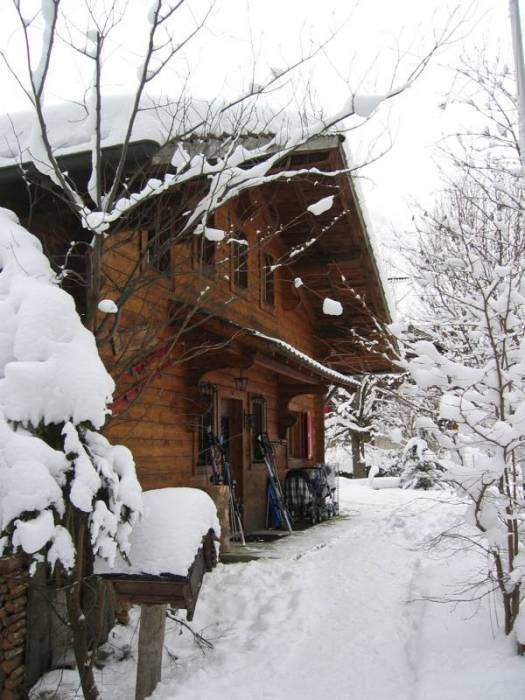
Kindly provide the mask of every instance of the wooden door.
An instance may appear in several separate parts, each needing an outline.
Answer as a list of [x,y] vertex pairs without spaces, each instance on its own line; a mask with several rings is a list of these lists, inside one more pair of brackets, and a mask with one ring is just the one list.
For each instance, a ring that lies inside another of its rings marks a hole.
[[221,400],[220,423],[219,427],[221,436],[229,458],[232,477],[236,482],[236,496],[243,502],[244,470],[243,412],[243,404],[242,400],[230,398],[224,398]]

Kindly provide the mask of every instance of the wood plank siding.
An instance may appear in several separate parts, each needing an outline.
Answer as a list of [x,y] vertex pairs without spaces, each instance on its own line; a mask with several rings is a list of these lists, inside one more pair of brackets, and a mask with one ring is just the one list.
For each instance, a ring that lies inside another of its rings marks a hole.
[[[225,240],[216,244],[212,264],[205,268],[195,252],[195,240],[180,242],[171,249],[171,274],[164,274],[153,268],[146,271],[140,261],[146,231],[123,231],[108,240],[103,265],[104,287],[102,297],[117,299],[122,286],[136,269],[137,278],[148,275],[152,278],[121,305],[118,330],[109,329],[99,339],[106,365],[117,379],[123,367],[129,365],[129,358],[147,337],[152,351],[177,339],[167,358],[162,356],[159,374],[149,378],[137,396],[116,411],[105,432],[110,440],[126,444],[134,454],[141,483],[145,489],[178,486],[206,487],[210,477],[209,465],[199,465],[198,424],[204,405],[196,389],[188,386],[192,372],[198,367],[205,370],[211,351],[191,360],[191,350],[205,340],[211,343],[219,338],[217,322],[231,321],[237,327],[257,329],[271,336],[276,336],[314,357],[316,346],[313,330],[313,313],[307,298],[287,310],[285,301],[290,293],[291,271],[279,267],[271,272],[264,268],[269,258],[276,262],[287,253],[283,242],[273,235],[266,243],[260,241],[260,230],[267,225],[262,207],[253,212],[248,221],[241,221],[234,205],[216,213],[214,225],[227,231]],[[286,377],[255,362],[246,370],[226,367],[202,374],[201,378],[214,387],[215,431],[220,432],[221,405],[231,398],[240,402],[243,416],[251,415],[253,399],[264,399],[266,429],[272,441],[279,441],[279,385],[286,382]],[[242,474],[238,475],[238,493],[244,504],[245,527],[250,530],[264,525],[266,505],[266,468],[263,462],[255,460],[253,453],[253,428],[242,425]],[[284,444],[277,451],[281,477],[291,465],[298,466],[323,460],[324,451],[322,429],[323,403],[318,396],[302,395],[291,399],[289,407],[293,413],[311,414],[312,450],[310,458],[292,458]],[[245,288],[235,283],[233,261],[239,259],[232,253],[241,233],[246,241],[247,284]],[[212,317],[196,332],[181,332],[177,326],[196,305]],[[117,383],[117,398],[140,380],[140,374],[136,377],[123,376]],[[263,297],[268,272],[273,276],[273,304],[267,303]],[[235,388],[235,380],[240,374],[248,380],[246,390],[242,393]],[[236,340],[235,346],[240,355],[249,355],[253,350]],[[229,345],[227,335],[222,338],[223,345]]]

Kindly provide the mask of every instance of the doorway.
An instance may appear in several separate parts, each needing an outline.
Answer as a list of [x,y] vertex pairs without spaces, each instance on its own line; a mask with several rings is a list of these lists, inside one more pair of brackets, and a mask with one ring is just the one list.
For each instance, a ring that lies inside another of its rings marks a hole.
[[232,477],[236,484],[235,490],[237,498],[243,503],[244,485],[244,452],[243,429],[243,403],[241,399],[227,398],[222,398],[220,406],[220,434],[229,460]]

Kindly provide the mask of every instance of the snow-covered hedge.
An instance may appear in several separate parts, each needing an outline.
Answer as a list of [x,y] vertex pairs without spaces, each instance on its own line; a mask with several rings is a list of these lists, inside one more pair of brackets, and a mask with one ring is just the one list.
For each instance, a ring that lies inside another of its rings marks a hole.
[[71,296],[61,289],[38,240],[19,224],[16,214],[0,207],[0,491],[1,553],[8,553],[19,550],[47,559],[52,568],[58,560],[69,571],[75,561],[75,549],[65,516],[71,508],[86,515],[92,550],[112,563],[118,551],[126,554],[129,550],[129,534],[142,509],[141,491],[131,453],[124,446],[113,446],[98,432],[106,418],[114,384],[101,362],[93,335],[82,325]]

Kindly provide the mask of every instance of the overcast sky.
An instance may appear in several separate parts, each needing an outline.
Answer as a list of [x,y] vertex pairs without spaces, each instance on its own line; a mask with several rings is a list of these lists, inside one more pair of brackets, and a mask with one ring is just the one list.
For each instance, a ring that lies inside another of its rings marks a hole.
[[[341,106],[349,90],[381,94],[393,84],[403,83],[410,71],[447,24],[452,10],[456,8],[453,24],[462,19],[452,42],[442,49],[418,81],[406,93],[382,106],[370,125],[351,133],[350,143],[358,159],[365,160],[369,146],[382,134],[376,150],[380,150],[392,140],[392,148],[381,160],[363,170],[368,207],[380,232],[390,227],[397,231],[409,227],[411,202],[428,204],[439,183],[433,148],[446,133],[454,132],[463,114],[454,105],[454,68],[463,52],[472,54],[479,45],[488,44],[490,52],[512,56],[507,0],[364,0],[354,3],[347,0],[218,0],[205,28],[189,46],[184,59],[175,64],[158,87],[168,92],[189,78],[195,96],[238,95],[242,81],[262,80],[272,68],[281,68],[337,30],[334,40],[297,74],[289,88],[299,96],[306,80],[311,83],[314,104],[328,112]],[[127,90],[134,80],[144,41],[145,0],[129,0],[129,17],[112,49],[106,87],[113,91]],[[56,101],[75,96],[80,98],[87,74],[80,58],[61,60],[58,53],[49,87],[51,100]],[[9,0],[1,0],[0,42],[22,76],[21,41]],[[26,107],[23,96],[5,70],[1,69],[3,112]],[[208,0],[192,0],[190,10],[179,26],[181,34],[203,15],[209,5]],[[39,0],[26,0],[27,13],[39,6]],[[64,6],[82,6],[82,0],[64,0]],[[82,22],[80,10],[73,18],[81,28]]]

